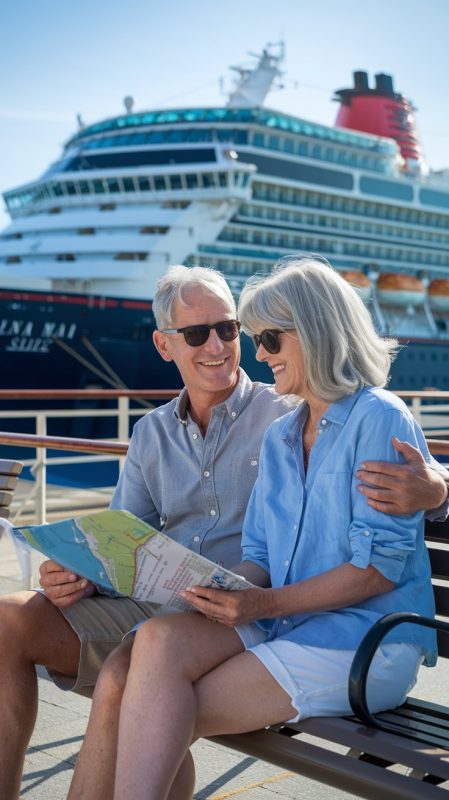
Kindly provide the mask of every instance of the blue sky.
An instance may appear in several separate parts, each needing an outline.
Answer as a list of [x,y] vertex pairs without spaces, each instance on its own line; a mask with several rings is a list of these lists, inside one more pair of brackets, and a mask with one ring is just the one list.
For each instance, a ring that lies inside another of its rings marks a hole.
[[[228,76],[228,66],[246,61],[248,51],[258,51],[267,43],[284,39],[286,46],[284,90],[269,94],[267,105],[310,120],[332,125],[337,107],[331,100],[334,89],[351,85],[353,70],[363,69],[372,74],[382,71],[394,75],[395,87],[416,104],[418,129],[428,163],[434,169],[449,167],[449,106],[447,100],[449,0],[276,0],[227,0],[221,4],[212,0],[107,0],[77,0],[73,3],[49,0],[0,0],[0,192],[37,177],[59,155],[62,145],[76,129],[75,114],[80,113],[87,124],[122,112],[124,96],[133,95],[136,109],[225,103],[217,79]],[[0,229],[9,219],[0,209]]]

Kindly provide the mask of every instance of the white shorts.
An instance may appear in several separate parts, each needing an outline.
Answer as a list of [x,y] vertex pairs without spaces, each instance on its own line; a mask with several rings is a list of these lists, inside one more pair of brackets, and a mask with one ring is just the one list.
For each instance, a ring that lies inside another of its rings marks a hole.
[[[329,649],[297,644],[283,638],[266,642],[266,632],[253,623],[235,627],[246,649],[255,655],[289,696],[297,714],[287,721],[295,722],[306,717],[344,715],[353,714],[348,697],[348,677],[355,651]],[[401,705],[416,681],[418,669],[423,660],[420,647],[409,643],[393,643],[380,646],[372,662],[367,683],[367,699],[370,710],[376,712]]]

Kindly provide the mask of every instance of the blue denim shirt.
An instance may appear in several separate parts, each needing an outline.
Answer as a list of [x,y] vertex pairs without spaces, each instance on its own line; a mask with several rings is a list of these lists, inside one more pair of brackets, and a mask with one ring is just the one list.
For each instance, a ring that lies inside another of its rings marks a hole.
[[[357,488],[356,469],[366,460],[401,461],[391,442],[393,435],[420,448],[426,459],[430,460],[424,436],[405,405],[399,398],[382,389],[366,387],[330,405],[318,425],[318,433],[305,475],[302,452],[302,434],[308,411],[305,403],[271,425],[263,441],[258,478],[250,499],[243,530],[243,559],[257,563],[270,574],[273,588],[294,583],[347,563],[363,569],[370,564],[396,585],[392,591],[373,597],[348,608],[259,621],[271,639],[281,637],[303,644],[340,649],[355,649],[371,625],[384,614],[394,611],[415,611],[432,617],[435,612],[430,577],[430,564],[424,540],[423,513],[398,516],[385,515],[371,508]],[[401,625],[385,639],[390,642],[413,642],[421,646],[427,665],[436,662],[436,641],[434,632],[417,626]]]

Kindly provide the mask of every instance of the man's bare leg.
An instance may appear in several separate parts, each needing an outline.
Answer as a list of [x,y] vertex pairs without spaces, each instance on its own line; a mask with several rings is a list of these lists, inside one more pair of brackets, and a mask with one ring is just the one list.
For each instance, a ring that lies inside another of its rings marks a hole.
[[105,662],[96,684],[88,726],[82,747],[77,760],[74,774],[68,796],[68,800],[96,800],[100,797],[104,800],[112,800],[114,791],[114,781],[117,751],[119,717],[122,698],[125,687],[134,637],[130,636],[114,650]]
[[25,752],[34,727],[37,710],[37,681],[34,664],[40,664],[68,675],[77,675],[80,647],[79,640],[61,612],[40,593],[32,592],[22,592],[0,598],[0,705],[2,716],[2,723],[0,727],[0,797],[4,800],[16,800],[19,794]]

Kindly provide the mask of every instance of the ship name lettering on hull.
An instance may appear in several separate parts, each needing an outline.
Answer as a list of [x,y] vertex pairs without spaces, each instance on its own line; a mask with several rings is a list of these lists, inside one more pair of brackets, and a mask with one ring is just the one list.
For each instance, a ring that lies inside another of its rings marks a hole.
[[73,339],[75,335],[77,327],[75,323],[65,324],[67,323],[47,322],[39,325],[30,320],[6,319],[0,319],[0,337],[8,337],[10,340],[4,343],[5,350],[9,352],[25,352],[48,353],[53,343],[53,338],[66,339]]

